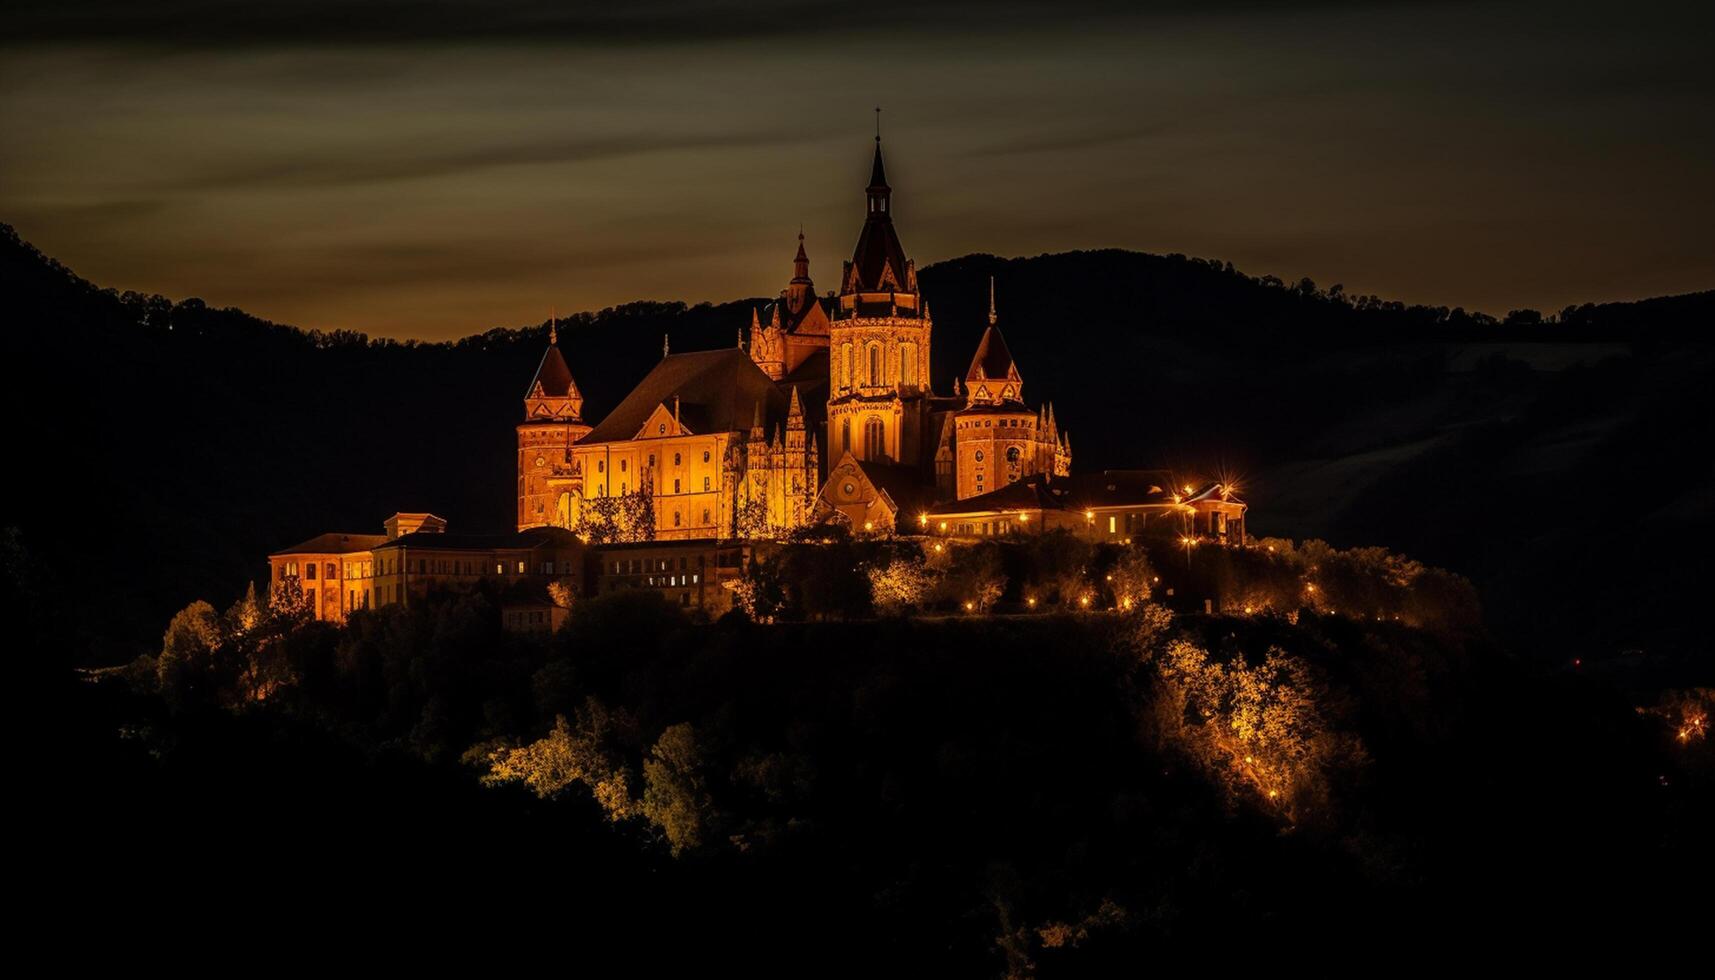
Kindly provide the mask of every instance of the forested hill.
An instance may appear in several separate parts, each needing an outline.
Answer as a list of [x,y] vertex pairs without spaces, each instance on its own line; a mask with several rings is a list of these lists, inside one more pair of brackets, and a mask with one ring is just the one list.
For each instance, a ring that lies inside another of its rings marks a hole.
[[[1497,530],[1511,543],[1531,528],[1532,510],[1563,519],[1587,505],[1611,507],[1612,489],[1592,476],[1652,462],[1669,447],[1708,446],[1705,336],[1715,317],[1715,292],[1496,318],[1348,296],[1339,288],[1248,277],[1220,262],[1097,250],[1008,260],[978,254],[928,267],[920,275],[936,318],[933,376],[943,390],[964,370],[984,323],[988,276],[996,276],[1002,325],[1033,403],[1052,400],[1081,468],[1167,465],[1190,471],[1237,470],[1245,480],[1260,532],[1328,536],[1343,544],[1386,543],[1489,583],[1532,579],[1531,569],[1489,547]],[[150,645],[166,617],[192,597],[229,598],[264,572],[265,553],[325,530],[371,531],[394,509],[431,509],[467,530],[508,526],[512,515],[513,425],[545,340],[545,324],[490,330],[453,343],[401,342],[275,325],[238,310],[95,287],[0,226],[0,301],[7,311],[8,406],[17,444],[6,515],[57,594],[102,605],[87,621],[116,657]],[[563,320],[560,339],[594,418],[613,406],[659,357],[664,333],[679,352],[732,345],[755,300],[722,304],[636,303]],[[1640,504],[1688,533],[1706,525],[1708,464],[1676,457],[1673,495]],[[1488,483],[1469,466],[1512,466],[1517,484]],[[1628,536],[1604,544],[1601,523],[1580,546],[1599,557]],[[811,268],[829,285],[831,260]],[[1655,600],[1678,601],[1672,585]],[[1431,504],[1437,524],[1418,519]]]

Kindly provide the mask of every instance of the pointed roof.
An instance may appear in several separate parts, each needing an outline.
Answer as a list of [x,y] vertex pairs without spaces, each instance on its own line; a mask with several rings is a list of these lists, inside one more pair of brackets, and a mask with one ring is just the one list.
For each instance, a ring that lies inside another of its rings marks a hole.
[[859,291],[907,291],[911,288],[907,259],[891,220],[890,189],[886,182],[879,140],[876,149],[870,184],[866,191],[869,201],[869,209],[847,272],[847,281],[842,284],[842,292],[847,293]]
[[966,381],[995,380],[1019,380],[1020,376],[1012,356],[997,326],[991,322],[985,331],[966,376]]
[[801,229],[798,235],[798,246],[794,261],[794,282],[809,282],[808,271],[809,258],[806,251],[804,234]]
[[546,350],[533,379],[525,394],[526,398],[536,397],[536,386],[540,384],[542,396],[554,398],[581,397],[566,361],[556,344],[551,343]]

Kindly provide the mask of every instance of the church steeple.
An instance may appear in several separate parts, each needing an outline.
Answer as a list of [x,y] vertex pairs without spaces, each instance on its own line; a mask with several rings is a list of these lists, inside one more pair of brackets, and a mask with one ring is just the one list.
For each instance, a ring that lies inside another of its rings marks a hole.
[[805,237],[802,229],[799,230],[797,251],[793,263],[794,273],[784,293],[784,299],[789,312],[795,321],[804,312],[807,305],[814,301],[814,285],[809,273],[809,259],[805,246]]
[[868,202],[866,219],[851,260],[846,267],[840,295],[847,296],[859,293],[895,293],[915,295],[917,288],[913,264],[907,259],[891,220],[891,188],[887,183],[878,127],[870,181],[866,191]]
[[546,418],[581,422],[582,395],[557,344],[557,318],[551,318],[548,346],[531,383],[525,394],[526,420]]
[[872,214],[888,212],[889,208],[891,189],[886,180],[883,156],[879,134],[876,139],[870,182],[866,190],[869,201],[869,212]]

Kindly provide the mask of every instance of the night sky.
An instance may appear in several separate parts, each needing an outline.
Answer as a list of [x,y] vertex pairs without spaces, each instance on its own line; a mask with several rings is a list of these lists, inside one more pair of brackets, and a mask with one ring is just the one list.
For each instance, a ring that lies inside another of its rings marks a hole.
[[229,305],[298,325],[438,340],[636,299],[723,300],[774,293],[784,284],[801,221],[819,288],[830,288],[858,233],[878,103],[903,243],[920,266],[971,252],[1017,255],[1108,246],[1227,259],[1246,272],[1494,313],[1704,289],[1715,285],[1715,14],[1710,3],[901,3],[533,2],[529,0],[255,3],[58,1],[7,5],[0,57],[0,221],[96,283]]

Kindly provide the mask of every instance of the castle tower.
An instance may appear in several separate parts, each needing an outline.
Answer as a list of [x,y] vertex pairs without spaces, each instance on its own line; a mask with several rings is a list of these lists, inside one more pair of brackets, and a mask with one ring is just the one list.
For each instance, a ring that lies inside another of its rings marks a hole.
[[888,183],[878,134],[868,188],[866,218],[851,260],[846,262],[829,332],[830,372],[828,435],[830,459],[839,459],[848,450],[861,460],[917,465],[922,461],[922,442],[926,426],[932,322],[919,294],[914,265],[905,255],[892,222],[891,189]]
[[779,381],[785,376],[785,338],[779,322],[777,305],[773,318],[767,326],[762,325],[756,310],[752,311],[749,352],[754,362],[773,381]]
[[802,231],[800,230],[793,265],[793,275],[775,303],[771,304],[766,325],[753,313],[750,337],[752,359],[769,377],[777,382],[794,373],[812,354],[828,349],[829,317],[815,293]]
[[[963,381],[967,407],[955,414],[954,451],[956,497],[963,499],[992,491],[1029,476],[1055,473],[1059,443],[1050,414],[1030,410],[1022,401],[1022,377],[1000,331],[993,282],[991,278],[989,322]],[[1069,470],[1069,451],[1065,463]]]
[[571,446],[592,430],[582,419],[583,397],[557,344],[557,325],[551,321],[548,346],[524,398],[525,421],[517,427],[518,463],[517,488],[517,529],[551,524],[568,527],[572,518],[572,496],[582,482],[572,463]]

